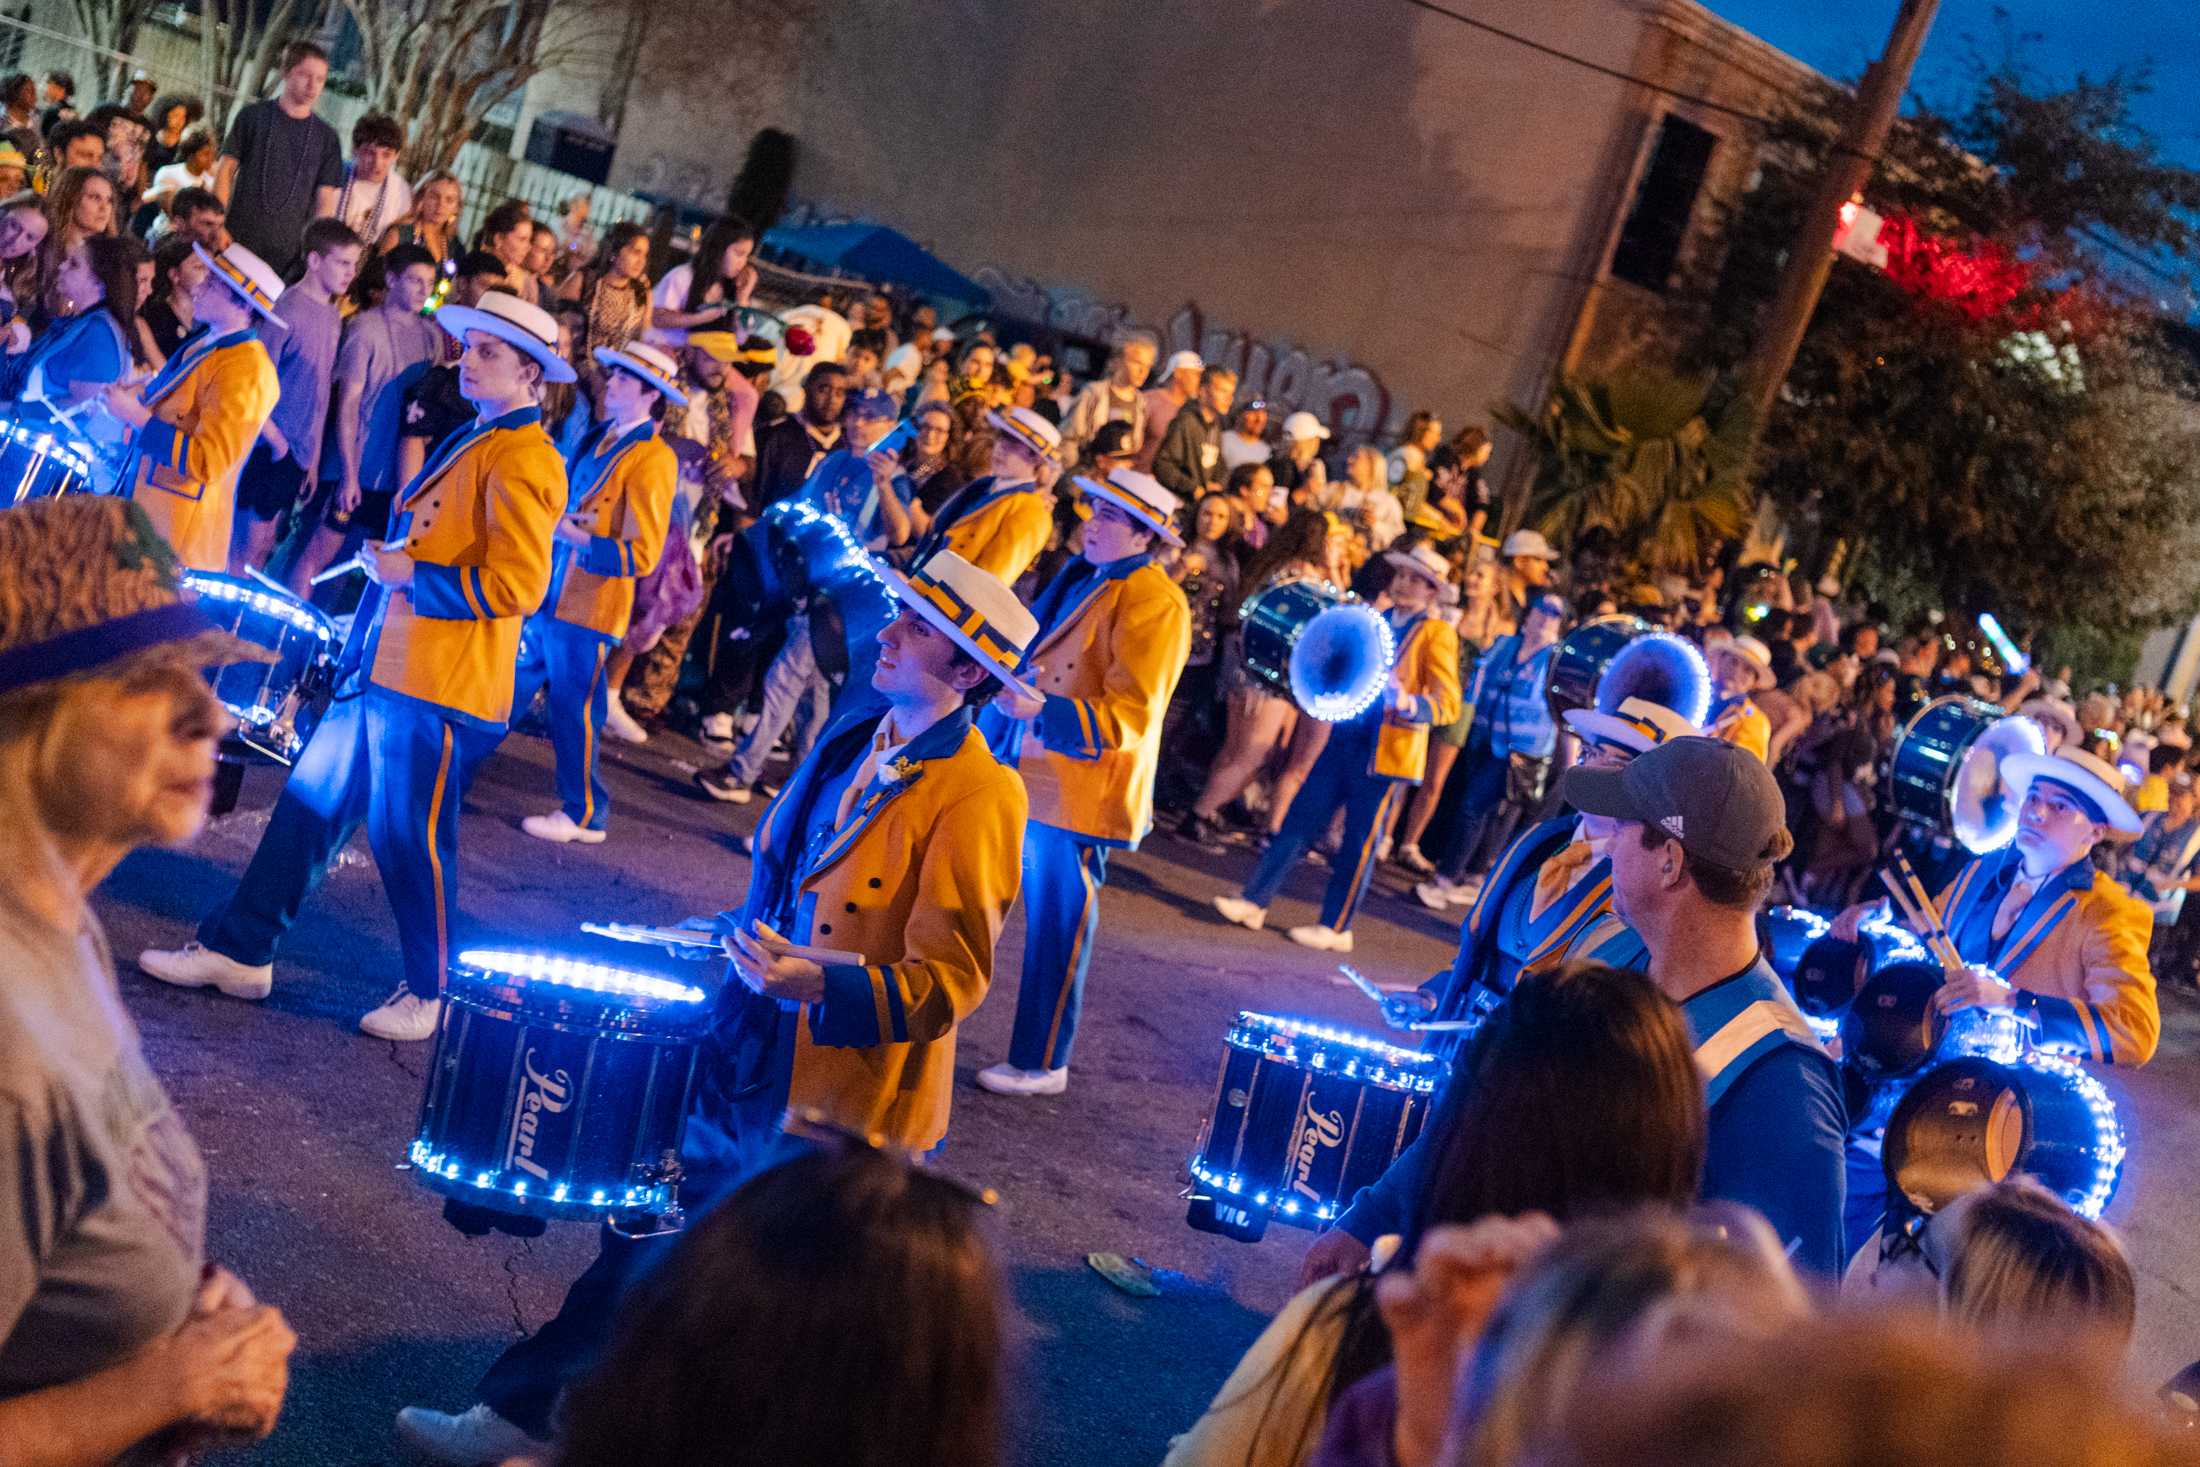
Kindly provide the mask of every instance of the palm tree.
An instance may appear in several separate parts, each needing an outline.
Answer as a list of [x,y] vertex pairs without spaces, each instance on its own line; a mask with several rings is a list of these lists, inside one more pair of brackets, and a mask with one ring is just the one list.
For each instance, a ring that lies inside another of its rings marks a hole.
[[1737,404],[1723,410],[1715,423],[1705,415],[1712,380],[1631,366],[1594,381],[1562,376],[1540,413],[1531,415],[1508,405],[1495,410],[1498,420],[1530,440],[1539,459],[1525,518],[1557,543],[1569,544],[1589,529],[1606,528],[1646,573],[1696,569],[1724,541],[1740,535],[1752,511],[1745,409]]

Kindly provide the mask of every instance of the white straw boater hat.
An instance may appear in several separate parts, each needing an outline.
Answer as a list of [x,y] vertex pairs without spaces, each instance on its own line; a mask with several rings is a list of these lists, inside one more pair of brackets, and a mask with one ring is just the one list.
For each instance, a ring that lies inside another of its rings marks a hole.
[[883,578],[899,598],[932,623],[995,674],[1013,682],[1038,631],[1038,621],[1000,578],[975,566],[951,551],[941,551],[905,573],[882,567]]
[[1400,569],[1413,572],[1441,588],[1450,581],[1451,567],[1444,557],[1425,542],[1414,545],[1409,551],[1385,551],[1385,560]]
[[1584,739],[1640,754],[1675,738],[1703,736],[1703,730],[1672,709],[1647,699],[1628,697],[1613,714],[1587,709],[1568,710],[1564,715],[1566,726]]
[[559,351],[556,321],[549,313],[510,294],[494,290],[484,295],[476,307],[448,304],[435,310],[434,319],[450,336],[462,342],[467,331],[480,331],[505,341],[537,362],[543,369],[547,383],[573,383],[577,377],[573,367]]
[[1058,452],[1061,442],[1060,434],[1054,425],[1032,410],[1017,406],[987,412],[987,422],[1001,433],[1010,437],[1041,459],[1052,458]]
[[2093,818],[2123,836],[2134,837],[2142,833],[2143,821],[2125,796],[2123,776],[2107,761],[2081,749],[2066,749],[2050,756],[2025,752],[2004,756],[1999,766],[2014,795],[2021,802],[2036,779],[2045,779],[2075,793]]
[[287,324],[275,313],[275,306],[285,288],[279,275],[253,252],[234,242],[218,253],[211,252],[195,240],[191,248],[213,276],[229,287],[263,318],[281,329],[287,329]]
[[1174,526],[1175,517],[1181,510],[1181,499],[1152,476],[1126,467],[1117,467],[1103,477],[1078,476],[1073,482],[1087,494],[1105,500],[1128,513],[1171,545],[1181,547],[1184,542]]
[[1763,641],[1750,634],[1735,634],[1720,642],[1714,642],[1710,650],[1717,650],[1722,647],[1740,657],[1754,669],[1757,690],[1769,688],[1776,682],[1770,650]]
[[623,348],[597,347],[593,352],[594,359],[605,367],[628,372],[661,394],[674,406],[685,406],[689,400],[685,391],[677,385],[678,367],[669,355],[657,347],[634,341]]

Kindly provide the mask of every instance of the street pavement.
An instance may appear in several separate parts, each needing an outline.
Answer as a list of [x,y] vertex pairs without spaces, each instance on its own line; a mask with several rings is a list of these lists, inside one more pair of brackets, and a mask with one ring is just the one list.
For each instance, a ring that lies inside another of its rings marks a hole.
[[[273,771],[254,772],[241,805],[184,852],[141,852],[118,869],[98,899],[149,1054],[205,1152],[212,1177],[210,1251],[286,1312],[301,1338],[284,1419],[271,1442],[236,1459],[324,1467],[401,1461],[389,1423],[401,1404],[464,1408],[477,1375],[501,1348],[546,1320],[595,1247],[590,1228],[556,1223],[538,1240],[461,1237],[403,1167],[429,1047],[368,1040],[351,1026],[397,982],[396,934],[361,834],[307,906],[278,959],[274,997],[257,1005],[158,986],[129,966],[139,947],[178,944],[242,869],[278,787]],[[1249,873],[1250,853],[1210,854],[1160,833],[1141,852],[1113,857],[1070,1091],[1061,1098],[1011,1101],[977,1090],[970,1075],[1006,1055],[1022,941],[1020,913],[1003,936],[993,995],[961,1031],[953,1127],[940,1164],[1001,1194],[991,1228],[1017,1307],[1009,1460],[1037,1467],[1147,1467],[1197,1414],[1268,1316],[1286,1300],[1307,1234],[1281,1226],[1251,1246],[1193,1231],[1184,1224],[1183,1163],[1211,1104],[1226,1025],[1240,1008],[1372,1026],[1371,1006],[1335,974],[1334,961],[1290,945],[1280,930],[1312,916],[1324,871],[1298,871],[1262,934],[1222,925],[1206,901]],[[465,814],[462,888],[473,936],[574,952],[584,919],[663,923],[736,904],[749,870],[734,844],[763,808],[715,805],[692,795],[687,776],[707,756],[692,742],[663,734],[643,749],[606,744],[613,837],[601,847],[549,847],[518,832],[519,818],[552,807],[547,743],[515,735],[478,779]],[[2200,1354],[2200,1253],[2191,1204],[2200,1127],[2200,1006],[2181,993],[2166,1000],[2165,1052],[2149,1070],[2109,1078],[2133,1135],[2134,1158],[2109,1217],[2123,1228],[2141,1273],[2133,1379],[2154,1385]],[[1423,912],[1388,872],[1362,911],[1354,963],[1380,982],[1413,982],[1449,962],[1457,924]],[[1139,1259],[1156,1269],[1157,1297],[1132,1297],[1106,1282],[1085,1260],[1100,1251]]]

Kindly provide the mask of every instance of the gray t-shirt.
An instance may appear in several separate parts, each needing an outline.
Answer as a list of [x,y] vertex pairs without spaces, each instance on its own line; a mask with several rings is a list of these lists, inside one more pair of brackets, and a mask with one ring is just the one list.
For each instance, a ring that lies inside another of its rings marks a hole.
[[[443,333],[434,323],[420,316],[385,306],[353,316],[345,331],[336,366],[334,400],[340,402],[342,383],[360,383],[360,486],[365,492],[390,491],[402,487],[396,483],[397,445],[404,418],[404,394],[440,356]],[[333,423],[323,439],[320,479],[341,484],[343,468],[338,438]]]
[[301,286],[292,286],[276,303],[275,312],[287,325],[287,330],[262,320],[258,334],[275,363],[280,394],[271,419],[288,442],[292,460],[310,471],[319,461],[323,429],[327,421],[331,387],[342,330],[341,314],[335,303],[314,298]]
[[0,1399],[70,1382],[120,1362],[186,1319],[203,1259],[207,1190],[201,1156],[144,1058],[137,1031],[123,1006],[104,934],[93,919],[74,940],[44,926],[0,890],[0,1158],[12,1173],[0,1182]]

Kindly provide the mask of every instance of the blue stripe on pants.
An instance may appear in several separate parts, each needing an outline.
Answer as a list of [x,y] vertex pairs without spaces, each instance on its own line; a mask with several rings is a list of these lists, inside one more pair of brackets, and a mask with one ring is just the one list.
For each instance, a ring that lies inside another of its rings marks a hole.
[[605,666],[611,641],[593,631],[540,615],[529,620],[514,680],[513,717],[519,719],[539,691],[547,689],[545,713],[555,756],[557,790],[564,812],[580,827],[599,830],[607,828],[609,796],[598,770],[599,744],[608,706]]
[[1300,857],[1325,834],[1340,805],[1345,811],[1344,841],[1332,865],[1322,908],[1322,922],[1339,931],[1347,930],[1375,868],[1374,849],[1381,839],[1386,808],[1406,782],[1366,772],[1372,755],[1373,732],[1353,724],[1336,727],[1243,891],[1245,898],[1264,908],[1271,903]]
[[500,736],[442,716],[423,704],[369,694],[332,703],[291,772],[250,863],[229,899],[200,924],[199,942],[242,963],[267,963],[333,858],[363,821],[396,918],[406,986],[421,997],[439,994],[457,926],[457,827],[464,792]]
[[1099,917],[1099,895],[1106,878],[1108,848],[1054,828],[1032,823],[1027,828],[1023,851],[1022,885],[1026,930],[1020,991],[1009,1056],[1010,1064],[1030,1071],[1068,1066]]

